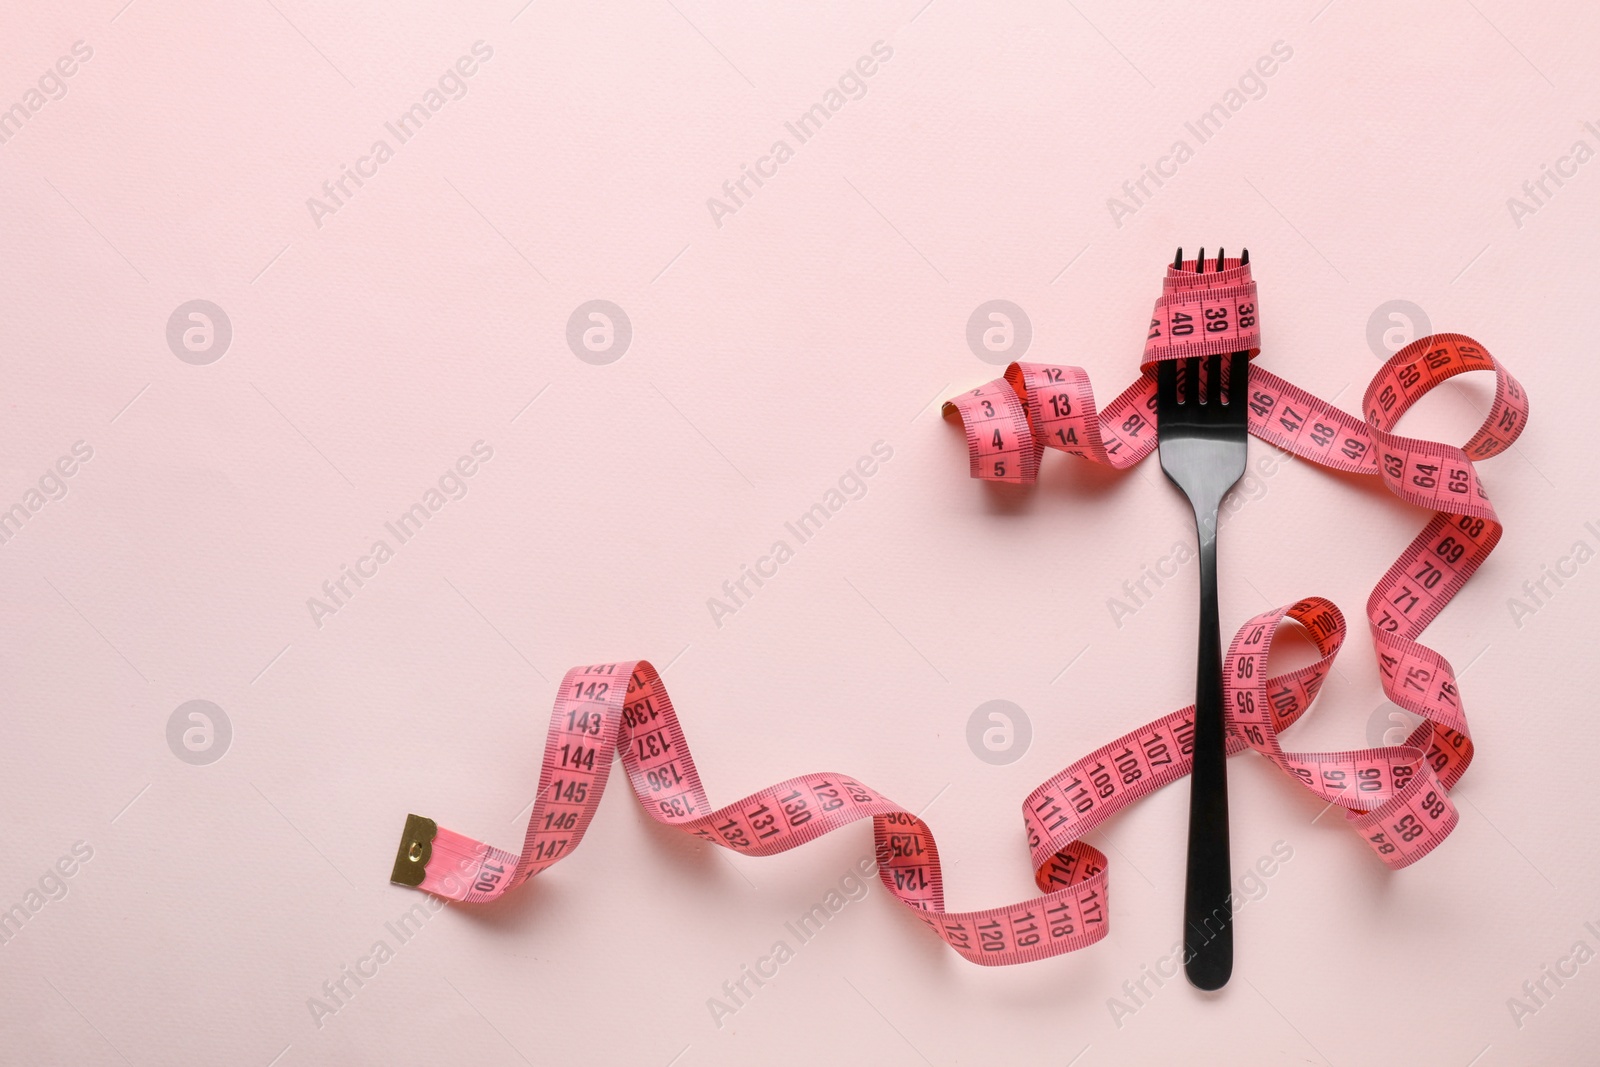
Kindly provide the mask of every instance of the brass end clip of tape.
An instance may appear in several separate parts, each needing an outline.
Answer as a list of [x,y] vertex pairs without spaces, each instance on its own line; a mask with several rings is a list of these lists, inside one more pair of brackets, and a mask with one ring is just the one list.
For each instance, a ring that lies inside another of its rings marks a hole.
[[414,887],[420,886],[424,880],[427,865],[432,853],[432,843],[437,833],[437,825],[434,820],[413,814],[408,814],[391,877],[393,883]]

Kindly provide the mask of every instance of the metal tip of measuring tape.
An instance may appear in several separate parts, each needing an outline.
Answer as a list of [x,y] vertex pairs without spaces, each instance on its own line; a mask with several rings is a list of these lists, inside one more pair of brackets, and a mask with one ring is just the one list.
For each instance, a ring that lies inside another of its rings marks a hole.
[[416,887],[420,886],[424,880],[427,865],[432,853],[432,844],[438,829],[434,820],[413,814],[408,814],[391,877],[393,883]]

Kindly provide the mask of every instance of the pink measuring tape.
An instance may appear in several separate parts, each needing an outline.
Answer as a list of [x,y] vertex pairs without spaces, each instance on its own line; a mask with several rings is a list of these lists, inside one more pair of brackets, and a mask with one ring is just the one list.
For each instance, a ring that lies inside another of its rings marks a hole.
[[[1227,651],[1224,672],[1230,755],[1253,747],[1317,797],[1345,808],[1347,822],[1387,866],[1398,869],[1420,859],[1447,837],[1459,818],[1447,794],[1469,767],[1474,751],[1452,668],[1417,638],[1492,551],[1502,532],[1473,463],[1505,451],[1525,426],[1529,404],[1521,387],[1480,345],[1457,333],[1417,339],[1385,363],[1366,390],[1360,419],[1254,366],[1248,383],[1251,433],[1322,466],[1376,477],[1397,496],[1433,515],[1372,591],[1366,607],[1385,692],[1393,702],[1424,719],[1402,745],[1326,753],[1286,753],[1278,736],[1307,712],[1346,636],[1345,620],[1333,602],[1313,596],[1255,616],[1240,628]],[[1193,730],[1192,705],[1159,718],[1077,760],[1033,791],[1022,804],[1037,888],[1044,894],[1014,905],[969,912],[947,911],[935,836],[921,819],[852,777],[809,773],[714,810],[706,797],[671,700],[655,668],[643,660],[572,668],[561,681],[547,736],[536,798],[520,854],[501,850],[410,815],[396,859],[393,880],[454,901],[491,901],[572,853],[588,830],[617,752],[638,800],[656,820],[747,856],[781,853],[864,817],[872,817],[880,879],[889,892],[965,959],[991,966],[1043,959],[1092,944],[1108,931],[1106,857],[1082,839],[1110,815],[1189,772]],[[1249,266],[1230,259],[1222,272],[1203,274],[1169,268],[1148,334],[1139,378],[1103,410],[1097,410],[1087,375],[1076,367],[1013,363],[1003,378],[949,400],[943,410],[964,425],[974,478],[1032,483],[1047,445],[1123,470],[1151,453],[1157,444],[1155,365],[1165,359],[1260,349],[1256,289]],[[1399,436],[1391,428],[1416,401],[1449,378],[1474,369],[1494,372],[1496,393],[1484,423],[1463,447]],[[1307,631],[1322,657],[1308,666],[1269,678],[1266,667],[1273,638],[1286,618]]]

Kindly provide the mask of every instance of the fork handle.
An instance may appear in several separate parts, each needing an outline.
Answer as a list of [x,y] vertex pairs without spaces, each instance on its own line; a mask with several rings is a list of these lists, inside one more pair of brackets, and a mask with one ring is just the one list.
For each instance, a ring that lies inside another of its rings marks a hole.
[[1197,514],[1201,598],[1185,898],[1185,975],[1199,989],[1216,990],[1230,979],[1233,961],[1233,939],[1222,662],[1217,583],[1216,511],[1208,519]]

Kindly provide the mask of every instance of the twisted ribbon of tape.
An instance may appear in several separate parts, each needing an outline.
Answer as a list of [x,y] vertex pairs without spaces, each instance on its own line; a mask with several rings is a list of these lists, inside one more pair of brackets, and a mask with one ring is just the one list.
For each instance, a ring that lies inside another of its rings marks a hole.
[[[1230,755],[1254,748],[1315,796],[1345,809],[1347,822],[1390,868],[1407,867],[1441,843],[1458,821],[1448,793],[1470,765],[1473,748],[1453,669],[1418,637],[1494,549],[1502,530],[1473,465],[1508,448],[1525,426],[1529,402],[1519,385],[1485,349],[1459,333],[1419,338],[1385,362],[1367,388],[1358,418],[1253,365],[1248,384],[1251,433],[1316,464],[1378,479],[1394,495],[1433,515],[1374,588],[1366,605],[1383,687],[1390,699],[1423,719],[1402,745],[1325,753],[1285,752],[1278,736],[1306,714],[1346,636],[1345,618],[1332,602],[1313,595],[1247,620],[1233,639],[1223,664]],[[493,900],[572,853],[590,825],[617,752],[639,803],[658,821],[747,856],[784,852],[861,818],[872,818],[880,880],[890,893],[964,958],[987,966],[1038,960],[1093,944],[1108,930],[1106,857],[1083,838],[1111,815],[1190,771],[1194,706],[1172,712],[1097,749],[1044,782],[1022,803],[1038,896],[1010,906],[963,912],[946,911],[938,851],[932,831],[919,817],[848,775],[808,773],[712,809],[661,677],[646,660],[574,667],[560,683],[543,754],[537,794],[520,854],[503,851],[412,815],[407,820],[392,879],[463,903]],[[1009,366],[1004,377],[947,401],[943,413],[963,424],[974,478],[1032,483],[1046,445],[1123,470],[1151,453],[1157,442],[1155,367],[1161,360],[1240,351],[1259,354],[1259,313],[1250,266],[1231,259],[1219,273],[1169,269],[1148,332],[1140,377],[1103,409],[1097,409],[1087,375],[1077,367],[1022,363]],[[1421,397],[1456,375],[1478,369],[1495,374],[1494,400],[1481,428],[1461,447],[1397,435],[1392,427]],[[1276,676],[1266,672],[1271,645],[1285,619],[1301,625],[1320,652],[1317,662]]]

